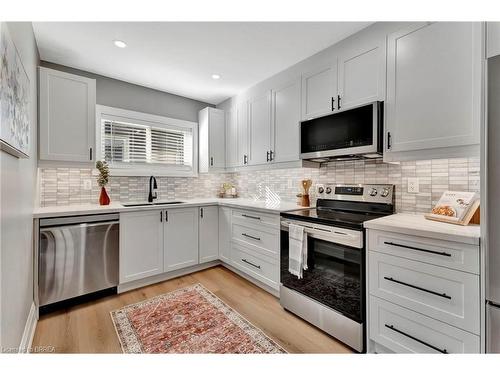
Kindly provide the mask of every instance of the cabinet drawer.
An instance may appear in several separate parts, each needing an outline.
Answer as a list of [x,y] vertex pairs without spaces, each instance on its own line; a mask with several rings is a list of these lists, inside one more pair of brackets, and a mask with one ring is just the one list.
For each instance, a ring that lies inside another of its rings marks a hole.
[[389,232],[374,230],[368,230],[368,250],[375,251],[436,265],[478,274],[479,274],[479,247],[474,245],[460,243],[407,235]]
[[270,231],[257,230],[248,226],[244,226],[237,224],[232,224],[232,240],[242,245],[257,248],[258,251],[268,256],[276,256],[279,252],[279,232]]
[[231,254],[233,266],[269,286],[277,290],[279,287],[279,261],[276,259],[261,257],[253,253],[249,250],[245,248],[233,243]]
[[480,329],[479,318],[480,314],[479,299],[479,276],[467,273],[461,272],[375,252],[369,252],[369,286],[370,294],[395,303],[470,332],[478,334]]
[[262,228],[275,228],[279,230],[280,222],[280,216],[276,214],[265,214],[260,212],[241,210],[233,209],[233,222],[243,225],[247,226],[251,226],[257,229]]
[[374,341],[397,353],[480,353],[480,340],[478,336],[451,326],[391,303],[372,296],[370,300],[370,328],[369,337]]

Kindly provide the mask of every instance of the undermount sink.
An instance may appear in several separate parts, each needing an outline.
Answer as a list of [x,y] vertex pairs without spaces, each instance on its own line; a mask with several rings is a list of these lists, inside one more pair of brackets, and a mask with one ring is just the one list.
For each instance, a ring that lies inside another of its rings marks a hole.
[[149,203],[151,202],[133,203],[128,203],[122,205],[125,207],[135,207],[148,206],[152,206],[169,205],[185,203],[182,201],[169,201],[167,202],[155,202]]

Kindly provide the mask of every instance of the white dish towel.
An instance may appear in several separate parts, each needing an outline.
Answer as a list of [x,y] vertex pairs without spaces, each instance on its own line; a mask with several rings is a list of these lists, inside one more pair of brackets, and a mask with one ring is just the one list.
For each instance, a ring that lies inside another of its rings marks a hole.
[[295,224],[289,224],[289,272],[294,275],[298,277],[298,279],[302,279],[303,275],[303,270],[307,270],[307,235],[303,227]]

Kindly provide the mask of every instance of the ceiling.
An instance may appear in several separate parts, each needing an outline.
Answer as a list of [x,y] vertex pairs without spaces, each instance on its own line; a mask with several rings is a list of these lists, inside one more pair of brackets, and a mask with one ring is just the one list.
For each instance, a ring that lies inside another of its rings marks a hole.
[[[217,104],[226,99],[366,27],[371,22],[231,22],[227,23],[217,22],[35,22],[33,26],[41,59],[171,93],[213,104]],[[122,40],[128,44],[124,49],[114,47],[113,40]],[[217,80],[211,78],[212,74],[218,74],[222,77]]]

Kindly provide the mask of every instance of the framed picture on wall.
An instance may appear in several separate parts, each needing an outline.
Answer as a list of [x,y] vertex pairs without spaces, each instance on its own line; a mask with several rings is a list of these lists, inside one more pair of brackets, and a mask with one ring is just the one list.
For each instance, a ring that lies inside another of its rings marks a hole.
[[28,158],[30,150],[30,134],[31,130],[30,115],[30,82],[15,45],[12,40],[6,22],[0,22],[0,149],[19,158]]

